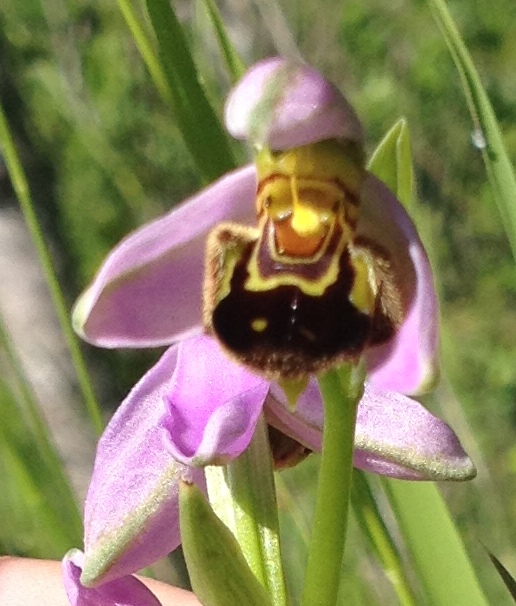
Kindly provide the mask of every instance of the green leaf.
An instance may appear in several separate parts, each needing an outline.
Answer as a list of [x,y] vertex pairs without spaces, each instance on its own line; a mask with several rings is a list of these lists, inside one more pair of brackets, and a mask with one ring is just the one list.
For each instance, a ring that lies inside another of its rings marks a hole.
[[147,7],[157,39],[160,60],[170,89],[172,93],[175,117],[186,144],[204,181],[209,182],[219,177],[224,173],[235,168],[235,163],[229,144],[228,138],[218,118],[210,104],[199,79],[196,67],[191,56],[183,30],[174,12],[169,0],[146,0]]
[[497,205],[512,249],[513,255],[516,261],[516,178],[514,170],[506,150],[500,129],[490,101],[469,53],[451,16],[444,0],[427,0],[447,44],[458,71],[474,125],[473,137],[477,142],[477,146],[481,151]]
[[368,169],[387,185],[407,209],[412,206],[414,194],[414,179],[411,155],[409,130],[405,118],[400,118],[387,133],[377,147],[368,163]]
[[198,488],[194,485],[182,482],[180,488],[180,524],[183,549],[193,589],[196,595],[204,606],[233,606],[239,604],[250,606],[273,606],[270,597],[250,569],[233,534],[214,512]]
[[267,589],[272,598],[274,606],[286,606],[287,598],[281,556],[279,526],[273,470],[267,426],[263,418],[260,418],[250,445],[240,456],[225,467],[209,467],[205,470],[210,503],[215,512],[234,534],[245,558],[255,576]]

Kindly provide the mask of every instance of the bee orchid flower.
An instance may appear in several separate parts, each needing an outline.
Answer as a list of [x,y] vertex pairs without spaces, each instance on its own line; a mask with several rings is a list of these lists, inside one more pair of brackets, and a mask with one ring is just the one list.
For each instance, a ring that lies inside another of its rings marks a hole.
[[474,477],[475,469],[452,430],[408,395],[420,393],[436,381],[438,347],[438,307],[429,261],[412,221],[390,190],[364,169],[361,123],[338,89],[310,67],[274,58],[255,64],[231,92],[226,108],[226,126],[233,136],[255,142],[258,152],[256,162],[226,175],[162,217],[137,230],[115,248],[75,307],[74,325],[79,334],[95,345],[112,348],[170,346],[155,366],[141,379],[118,409],[99,442],[92,480],[85,506],[85,557],[81,582],[91,586],[125,577],[172,551],[180,544],[178,521],[178,478],[204,486],[203,466],[226,463],[240,455],[249,444],[259,417],[263,413],[279,445],[275,454],[287,449],[287,458],[322,448],[323,407],[315,375],[332,366],[364,357],[367,368],[366,386],[357,413],[354,466],[379,474],[412,480],[462,480]]

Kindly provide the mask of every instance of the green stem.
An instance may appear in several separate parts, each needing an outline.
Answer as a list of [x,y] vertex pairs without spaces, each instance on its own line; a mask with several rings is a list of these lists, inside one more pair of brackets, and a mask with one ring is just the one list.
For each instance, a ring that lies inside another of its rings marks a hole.
[[103,428],[101,412],[94,394],[90,378],[76,338],[71,326],[69,312],[53,266],[52,260],[46,245],[33,205],[27,181],[13,141],[3,109],[0,102],[0,141],[10,178],[43,269],[57,315],[69,350],[89,416],[95,431],[100,434]]
[[252,571],[269,593],[273,606],[286,606],[288,602],[285,587],[280,548],[279,528],[272,462],[266,423],[261,417],[249,447],[239,457],[224,468],[218,467],[207,468],[206,473],[210,503],[219,517],[233,532]]
[[357,406],[362,390],[354,375],[358,368],[349,365],[330,371],[319,377],[319,385],[324,404],[324,428],[321,460],[311,540],[302,599],[302,606],[333,606],[337,602],[347,527],[352,471],[354,438]]
[[386,576],[390,580],[402,606],[415,606],[414,598],[407,578],[405,574],[400,554],[384,522],[375,500],[366,475],[358,470],[354,470],[353,479],[353,487],[351,495],[351,500],[356,519],[381,565]]

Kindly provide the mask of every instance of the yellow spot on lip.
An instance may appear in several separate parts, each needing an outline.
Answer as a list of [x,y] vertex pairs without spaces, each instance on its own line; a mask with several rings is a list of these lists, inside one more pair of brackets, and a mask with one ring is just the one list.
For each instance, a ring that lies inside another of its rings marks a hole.
[[291,191],[293,207],[293,215],[291,221],[291,227],[300,237],[307,237],[322,236],[324,232],[324,227],[321,220],[321,213],[317,210],[313,208],[312,204],[306,204],[299,200],[297,179],[296,176],[291,176]]
[[309,207],[301,204],[300,203],[294,211],[293,217],[291,223],[292,228],[302,237],[310,237],[323,235],[323,226],[318,213]]
[[262,333],[266,329],[268,325],[268,321],[264,318],[256,318],[251,321],[251,327],[253,331]]

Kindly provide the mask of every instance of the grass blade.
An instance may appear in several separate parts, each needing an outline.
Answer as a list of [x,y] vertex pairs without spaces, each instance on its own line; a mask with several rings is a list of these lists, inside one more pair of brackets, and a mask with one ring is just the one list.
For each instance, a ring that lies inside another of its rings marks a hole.
[[69,312],[40,226],[33,205],[27,180],[16,150],[2,106],[0,101],[0,146],[3,152],[10,178],[43,269],[64,337],[65,337],[89,416],[90,420],[95,431],[100,434],[103,428],[102,415],[96,399],[88,372],[75,335],[72,329]]
[[121,12],[132,35],[136,45],[140,53],[159,92],[165,101],[172,103],[172,95],[166,78],[161,65],[152,46],[152,45],[139,21],[138,17],[130,0],[116,0]]
[[8,552],[33,557],[60,558],[65,551],[82,542],[82,527],[81,518],[70,488],[55,452],[50,450],[50,445],[44,446],[20,414],[21,401],[0,379],[0,476],[2,480],[2,489],[0,493],[0,542]]
[[246,67],[233,46],[227,34],[226,29],[221,17],[217,6],[214,0],[204,0],[205,8],[215,33],[217,41],[233,84],[244,74]]
[[489,556],[492,562],[508,590],[512,598],[516,601],[516,581],[514,578],[496,556],[488,551]]
[[435,484],[419,482],[408,482],[397,480],[382,480],[406,544],[412,556],[414,565],[431,603],[437,606],[489,606],[466,551],[462,540],[446,505]]
[[158,43],[159,55],[169,87],[173,95],[175,115],[186,144],[196,163],[202,178],[205,182],[210,182],[236,166],[229,144],[228,138],[218,118],[210,104],[199,79],[196,67],[191,56],[183,30],[168,0],[145,0]]
[[475,128],[474,136],[478,141],[477,145],[481,150],[492,189],[515,260],[516,260],[516,178],[513,167],[507,153],[498,123],[488,96],[482,84],[477,70],[454,22],[444,0],[428,0],[429,5],[446,42],[459,73],[465,95]]
[[385,574],[392,584],[401,606],[415,606],[415,600],[405,572],[400,554],[384,522],[375,500],[366,474],[360,470],[354,469],[353,482],[351,497],[353,509],[357,520],[367,541],[375,556],[380,563]]

